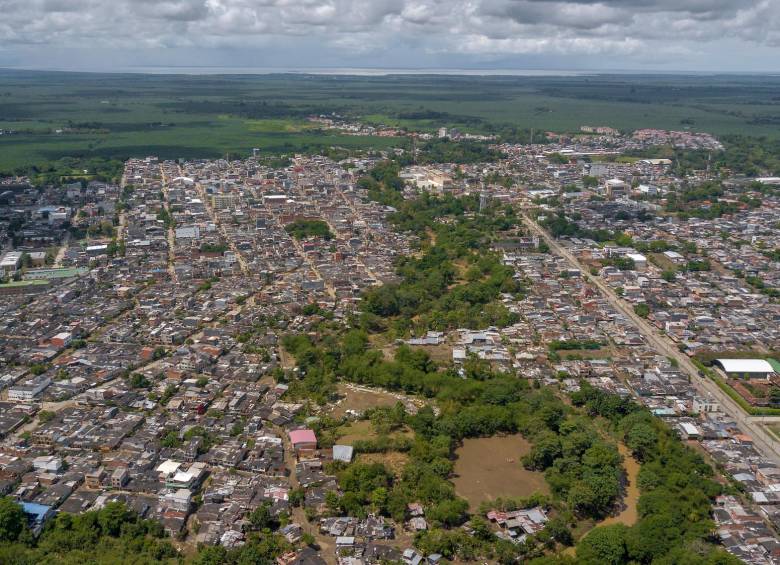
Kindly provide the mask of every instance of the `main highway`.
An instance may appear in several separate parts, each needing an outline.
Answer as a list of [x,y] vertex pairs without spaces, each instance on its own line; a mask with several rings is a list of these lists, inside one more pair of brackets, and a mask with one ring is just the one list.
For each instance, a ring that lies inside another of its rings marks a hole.
[[780,444],[762,424],[780,421],[780,417],[755,417],[748,414],[713,381],[700,375],[698,368],[692,363],[688,356],[679,351],[671,339],[659,333],[657,329],[635,313],[632,306],[618,296],[600,277],[592,275],[569,250],[563,246],[527,214],[523,212],[522,219],[531,232],[542,238],[553,252],[562,257],[574,268],[580,270],[584,279],[596,287],[611,305],[630,320],[648,343],[660,353],[677,362],[679,367],[689,376],[690,383],[700,395],[716,400],[720,403],[722,410],[738,424],[742,432],[750,435],[756,448],[768,459],[780,464]]

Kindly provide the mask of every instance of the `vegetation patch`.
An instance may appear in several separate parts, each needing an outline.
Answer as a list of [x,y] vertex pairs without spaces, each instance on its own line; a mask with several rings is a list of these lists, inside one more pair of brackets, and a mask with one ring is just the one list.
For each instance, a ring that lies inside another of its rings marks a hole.
[[310,237],[319,237],[330,241],[334,236],[330,230],[327,223],[321,220],[297,220],[285,226],[285,230],[293,237],[298,240]]

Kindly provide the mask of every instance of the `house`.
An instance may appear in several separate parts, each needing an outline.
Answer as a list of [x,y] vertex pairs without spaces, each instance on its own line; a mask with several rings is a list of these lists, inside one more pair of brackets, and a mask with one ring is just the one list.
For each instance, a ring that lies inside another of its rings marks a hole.
[[21,505],[24,512],[27,518],[29,527],[36,535],[40,534],[46,521],[54,517],[55,513],[51,506],[29,502],[22,502]]
[[692,412],[701,414],[702,413],[711,413],[720,411],[720,404],[716,401],[712,399],[707,399],[700,397],[695,397],[692,402]]
[[629,253],[625,256],[632,260],[634,264],[634,270],[641,272],[646,271],[647,267],[647,259],[645,255],[637,253]]
[[689,422],[681,422],[678,427],[684,439],[697,439],[701,437],[702,433],[697,426]]
[[101,488],[104,479],[106,475],[105,470],[101,467],[93,471],[85,473],[85,478],[84,482],[86,487],[92,489],[97,489]]
[[51,345],[58,348],[65,348],[71,343],[72,339],[72,334],[68,332],[60,332],[51,338],[50,341]]
[[309,429],[301,429],[297,430],[289,431],[289,436],[293,449],[297,454],[304,451],[312,451],[316,450],[317,444],[316,436],[313,430]]
[[63,468],[63,462],[61,458],[53,455],[47,456],[40,456],[33,459],[33,468],[38,471],[57,473]]
[[22,259],[22,252],[12,251],[5,254],[0,261],[0,270],[5,275],[12,275],[20,268]]
[[127,467],[119,467],[111,474],[111,485],[113,488],[120,489],[125,486],[129,479],[129,475]]
[[8,389],[8,399],[13,401],[26,402],[31,402],[39,394],[50,385],[52,381],[50,377],[40,375],[41,376],[28,380],[21,384],[16,385]]

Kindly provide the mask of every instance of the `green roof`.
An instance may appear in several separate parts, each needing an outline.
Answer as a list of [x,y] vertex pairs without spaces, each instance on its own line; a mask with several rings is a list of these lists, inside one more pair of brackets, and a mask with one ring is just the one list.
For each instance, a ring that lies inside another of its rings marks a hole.
[[767,358],[766,360],[773,368],[776,373],[780,373],[780,363],[777,359],[771,358]]
[[81,267],[65,267],[61,268],[46,268],[29,270],[24,276],[36,276],[46,278],[67,278],[79,276],[87,272],[88,269]]

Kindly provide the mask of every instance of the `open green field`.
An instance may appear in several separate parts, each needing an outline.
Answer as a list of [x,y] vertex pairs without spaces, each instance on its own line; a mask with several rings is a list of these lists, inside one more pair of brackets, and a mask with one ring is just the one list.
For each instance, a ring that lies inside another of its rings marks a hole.
[[0,130],[16,130],[14,135],[0,135],[0,171],[44,163],[64,156],[125,158],[153,154],[166,158],[214,157],[226,154],[248,155],[254,146],[273,154],[318,151],[334,146],[350,149],[384,148],[405,143],[399,139],[355,137],[320,131],[305,121],[306,115],[335,112],[369,122],[432,130],[441,126],[458,127],[466,131],[496,133],[510,139],[525,130],[574,131],[581,125],[605,125],[627,130],[645,127],[680,129],[687,127],[720,135],[737,133],[780,137],[780,77],[756,76],[601,75],[574,77],[535,77],[409,76],[360,77],[297,75],[234,75],[214,76],[62,73],[0,70]]

